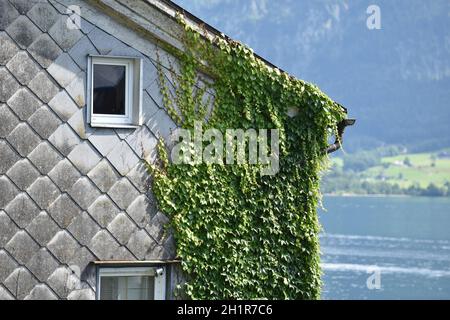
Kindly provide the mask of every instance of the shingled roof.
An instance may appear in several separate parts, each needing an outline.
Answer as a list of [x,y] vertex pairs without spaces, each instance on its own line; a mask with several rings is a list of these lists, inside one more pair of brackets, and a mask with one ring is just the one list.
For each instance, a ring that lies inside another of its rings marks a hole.
[[[142,160],[154,161],[157,136],[167,137],[176,126],[164,109],[156,78],[156,44],[175,45],[161,29],[175,27],[173,20],[165,20],[153,6],[145,7],[146,15],[158,17],[158,21],[146,30],[133,24],[132,20],[141,18],[139,13],[129,13],[127,21],[118,16],[135,5],[149,6],[146,1],[30,1],[0,0],[0,265],[0,299],[27,298],[94,299],[96,283],[94,261],[166,261],[175,259],[175,244],[171,234],[163,231],[168,218],[158,210],[150,188],[150,178]],[[86,74],[88,54],[141,57],[143,62],[143,125],[136,129],[116,129],[92,128],[86,122]],[[67,28],[67,21],[75,15],[68,6],[76,4],[81,8],[80,28]],[[162,45],[159,49],[163,64],[174,58],[167,53]],[[130,7],[113,13],[109,7],[129,2]]]

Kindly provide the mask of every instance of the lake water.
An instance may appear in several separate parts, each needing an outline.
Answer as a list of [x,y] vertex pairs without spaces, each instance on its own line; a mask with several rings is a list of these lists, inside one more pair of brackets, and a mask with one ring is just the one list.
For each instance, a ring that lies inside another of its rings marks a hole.
[[322,299],[450,299],[450,199],[443,198],[399,197],[333,197],[324,197],[324,206],[328,212],[319,211],[319,216],[324,229],[320,239],[322,252],[322,262],[324,286],[322,292]]

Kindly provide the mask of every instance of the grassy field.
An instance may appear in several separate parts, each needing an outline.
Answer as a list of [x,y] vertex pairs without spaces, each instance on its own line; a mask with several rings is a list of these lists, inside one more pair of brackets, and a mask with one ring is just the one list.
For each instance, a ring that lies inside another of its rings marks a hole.
[[[360,175],[368,181],[385,181],[399,184],[403,188],[415,184],[426,188],[431,182],[440,187],[443,186],[446,182],[450,182],[450,157],[438,157],[439,152],[434,153],[404,154],[399,156],[382,158],[381,165],[372,167],[362,172]],[[334,162],[337,166],[343,166],[342,159],[337,158]]]

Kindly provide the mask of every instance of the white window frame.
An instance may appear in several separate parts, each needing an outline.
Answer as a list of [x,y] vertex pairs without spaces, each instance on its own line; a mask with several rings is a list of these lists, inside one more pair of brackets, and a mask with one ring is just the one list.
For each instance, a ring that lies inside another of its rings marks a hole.
[[100,301],[101,281],[102,277],[112,277],[135,276],[150,276],[154,277],[154,300],[166,300],[166,266],[152,266],[150,267],[98,267],[97,276],[96,299]]
[[[88,57],[88,68],[87,72],[88,76],[87,86],[88,98],[88,107],[87,118],[88,122],[93,127],[126,128],[135,128],[142,124],[142,77],[143,67],[141,58],[114,56],[96,56],[92,55]],[[94,81],[94,75],[95,65],[104,65],[125,66],[125,115],[103,114],[94,113],[93,103]]]

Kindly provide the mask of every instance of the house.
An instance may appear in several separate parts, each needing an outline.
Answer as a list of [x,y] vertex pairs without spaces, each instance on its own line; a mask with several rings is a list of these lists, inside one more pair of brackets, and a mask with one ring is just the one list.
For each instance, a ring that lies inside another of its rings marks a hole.
[[[177,63],[171,52],[183,49],[179,40],[180,28],[174,17],[179,7],[167,0],[30,0],[0,0],[0,299],[177,299],[176,287],[184,280],[176,256],[174,238],[166,229],[168,218],[158,210],[151,188],[151,178],[143,161],[155,162],[157,138],[167,139],[176,126],[164,108],[158,84],[158,65],[170,77],[168,69]],[[195,26],[202,24],[200,20],[188,14],[187,22]],[[218,33],[212,27],[206,27],[211,34]]]
[[0,0],[0,277],[0,299],[115,299],[119,298],[174,299],[174,289],[180,278],[173,237],[165,232],[166,216],[157,210],[156,203],[150,189],[150,179],[142,159],[153,162],[158,135],[166,138],[175,125],[164,109],[156,77],[156,43],[163,64],[172,58],[163,47],[181,47],[175,36],[178,26],[174,19],[175,7],[165,1],[30,1]]

